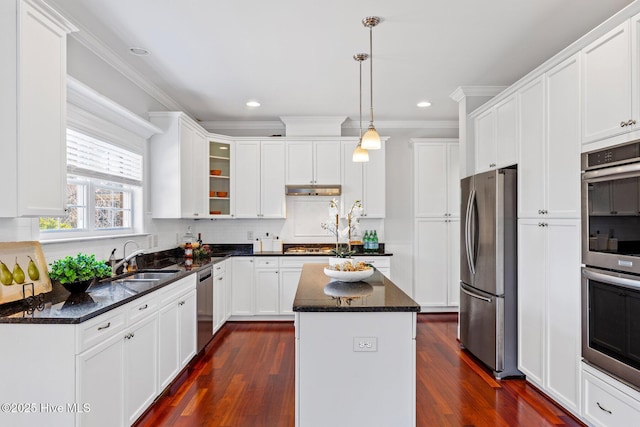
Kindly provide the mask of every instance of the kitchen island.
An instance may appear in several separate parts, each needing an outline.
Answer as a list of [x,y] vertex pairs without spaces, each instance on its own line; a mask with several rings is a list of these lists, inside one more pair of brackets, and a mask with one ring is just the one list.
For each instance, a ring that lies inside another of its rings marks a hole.
[[296,427],[369,425],[382,426],[415,426],[416,401],[415,348],[416,313],[420,311],[420,306],[377,270],[364,281],[347,283],[334,281],[323,273],[327,264],[304,264],[294,302],[296,351]]

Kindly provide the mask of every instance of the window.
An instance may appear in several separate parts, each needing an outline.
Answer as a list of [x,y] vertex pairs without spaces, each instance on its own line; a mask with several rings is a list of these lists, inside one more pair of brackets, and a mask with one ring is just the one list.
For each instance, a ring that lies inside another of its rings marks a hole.
[[74,130],[67,129],[67,215],[57,218],[52,217],[40,218],[41,237],[52,238],[107,234],[120,234],[134,232],[136,206],[141,204],[142,178],[142,156],[117,146]]

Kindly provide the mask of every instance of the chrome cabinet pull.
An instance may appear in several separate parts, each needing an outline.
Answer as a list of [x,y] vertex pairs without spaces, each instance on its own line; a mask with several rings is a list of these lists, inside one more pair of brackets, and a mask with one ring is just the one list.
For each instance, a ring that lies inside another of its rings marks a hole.
[[109,322],[104,326],[98,327],[97,330],[101,330],[106,329],[110,327],[110,322]]
[[596,402],[597,405],[601,410],[610,414],[612,414],[612,411],[609,410],[605,408],[598,402]]
[[181,306],[185,304],[185,301],[184,300],[179,302],[179,306]]
[[627,123],[623,121],[620,122],[620,127],[624,127],[627,126]]
[[148,304],[146,304],[143,306],[138,308],[139,310],[143,310],[148,308]]

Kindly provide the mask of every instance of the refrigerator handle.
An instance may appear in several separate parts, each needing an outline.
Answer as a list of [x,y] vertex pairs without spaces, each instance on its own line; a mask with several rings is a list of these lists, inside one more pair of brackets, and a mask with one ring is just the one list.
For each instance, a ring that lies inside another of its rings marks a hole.
[[472,254],[471,235],[471,213],[474,196],[475,189],[472,189],[468,197],[465,218],[465,228],[464,230],[466,255],[468,267],[472,275],[475,273],[473,263],[471,259]]
[[476,236],[477,230],[476,222],[477,220],[477,209],[476,196],[477,194],[475,188],[471,192],[470,198],[468,220],[468,251],[467,251],[471,273],[475,275],[476,248],[477,242]]
[[463,287],[460,288],[462,292],[471,297],[474,298],[484,301],[488,303],[492,303],[492,299],[488,297],[485,297],[469,291],[467,290]]

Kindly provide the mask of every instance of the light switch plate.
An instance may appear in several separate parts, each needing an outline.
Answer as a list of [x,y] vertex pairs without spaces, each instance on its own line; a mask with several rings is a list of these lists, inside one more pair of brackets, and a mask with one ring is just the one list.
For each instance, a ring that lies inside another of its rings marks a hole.
[[354,337],[353,342],[353,352],[377,352],[377,337]]

